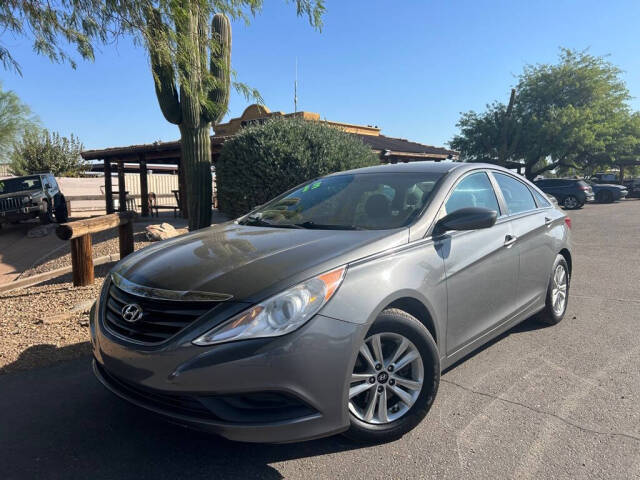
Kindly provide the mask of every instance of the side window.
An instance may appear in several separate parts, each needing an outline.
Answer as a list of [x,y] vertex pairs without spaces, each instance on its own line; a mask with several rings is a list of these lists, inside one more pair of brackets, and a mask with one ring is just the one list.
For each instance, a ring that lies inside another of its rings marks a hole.
[[510,214],[514,214],[534,209],[536,208],[536,204],[530,190],[525,184],[508,175],[494,172],[494,176],[502,192]]
[[445,203],[445,214],[449,214],[459,209],[469,207],[482,207],[490,209],[500,213],[498,202],[491,183],[486,173],[481,172],[470,175],[461,180],[451,193],[449,198]]
[[537,205],[539,208],[543,208],[551,206],[551,205],[547,198],[542,195],[537,191],[532,189],[533,190],[531,190],[536,201]]

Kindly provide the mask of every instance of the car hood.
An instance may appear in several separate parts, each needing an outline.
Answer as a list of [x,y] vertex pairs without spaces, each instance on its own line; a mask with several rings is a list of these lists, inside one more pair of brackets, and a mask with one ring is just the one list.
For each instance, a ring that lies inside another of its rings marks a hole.
[[0,194],[0,199],[3,198],[7,198],[19,196],[24,196],[29,195],[34,196],[42,192],[38,189],[33,189],[35,190],[27,190],[21,191],[2,194]]
[[178,292],[203,292],[231,297],[235,300],[254,302],[322,272],[358,259],[408,242],[408,229],[392,230],[331,230],[293,229],[247,226],[231,222],[204,229],[145,248],[127,257],[113,268],[114,276],[132,284],[150,289]]

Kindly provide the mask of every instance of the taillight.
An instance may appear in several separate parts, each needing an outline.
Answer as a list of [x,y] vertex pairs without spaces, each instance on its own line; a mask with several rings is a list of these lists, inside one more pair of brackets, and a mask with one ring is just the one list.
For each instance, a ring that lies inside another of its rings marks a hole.
[[588,191],[590,187],[588,186],[579,186],[579,189],[583,191]]
[[570,230],[572,226],[572,223],[570,217],[565,217],[564,219],[565,223]]

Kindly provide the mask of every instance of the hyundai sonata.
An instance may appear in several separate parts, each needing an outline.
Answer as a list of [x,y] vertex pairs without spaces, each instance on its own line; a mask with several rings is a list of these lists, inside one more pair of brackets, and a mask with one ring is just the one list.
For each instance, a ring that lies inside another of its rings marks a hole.
[[570,220],[534,185],[513,172],[494,166],[481,164],[416,162],[407,164],[378,166],[333,174],[298,186],[240,218],[148,247],[121,260],[107,278],[90,319],[95,373],[101,382],[120,397],[181,424],[209,430],[230,439],[261,442],[285,442],[305,440],[342,432],[360,441],[375,442],[395,439],[412,429],[426,416],[436,396],[441,370],[533,314],[549,324],[560,322],[566,312],[571,272]]

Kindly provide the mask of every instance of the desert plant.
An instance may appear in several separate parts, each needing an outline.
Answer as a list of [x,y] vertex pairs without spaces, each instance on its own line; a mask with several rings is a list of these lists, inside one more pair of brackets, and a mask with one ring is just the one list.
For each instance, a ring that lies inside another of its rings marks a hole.
[[219,209],[227,215],[238,216],[247,212],[252,208],[305,181],[316,177],[343,170],[378,164],[379,160],[369,147],[355,136],[321,122],[304,120],[297,118],[275,118],[261,125],[249,126],[224,144],[216,166],[216,175]]
[[46,130],[31,129],[25,133],[21,141],[15,145],[11,160],[10,169],[16,175],[24,175],[42,172],[50,172],[57,176],[76,176],[87,168],[80,155],[84,145],[72,134],[69,138],[61,136],[56,132],[50,132]]

